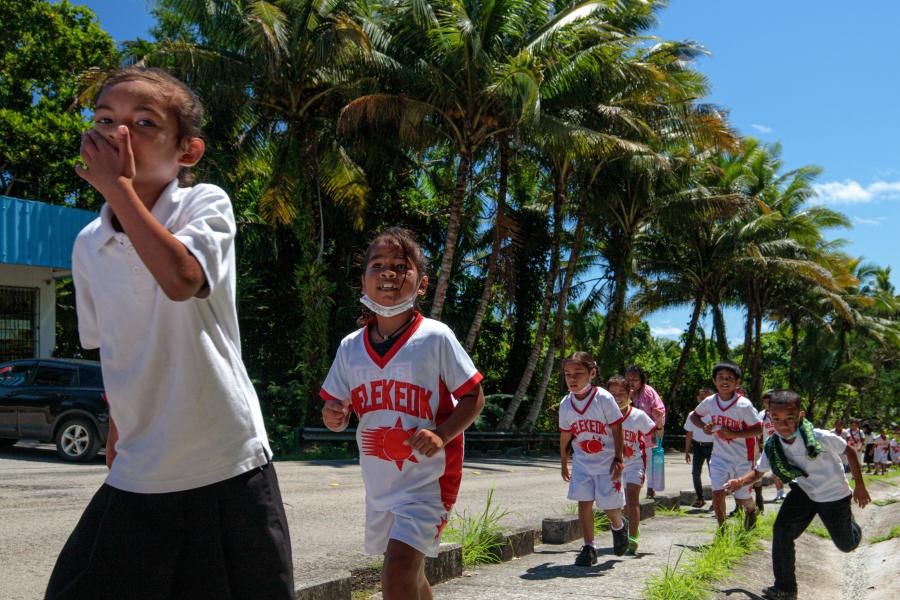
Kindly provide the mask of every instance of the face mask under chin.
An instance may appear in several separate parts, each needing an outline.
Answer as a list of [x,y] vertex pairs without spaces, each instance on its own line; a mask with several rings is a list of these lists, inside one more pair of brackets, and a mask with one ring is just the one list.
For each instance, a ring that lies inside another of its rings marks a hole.
[[377,315],[387,318],[399,315],[409,310],[414,307],[416,299],[415,293],[409,298],[396,305],[390,306],[385,306],[376,302],[364,294],[360,299],[361,303]]

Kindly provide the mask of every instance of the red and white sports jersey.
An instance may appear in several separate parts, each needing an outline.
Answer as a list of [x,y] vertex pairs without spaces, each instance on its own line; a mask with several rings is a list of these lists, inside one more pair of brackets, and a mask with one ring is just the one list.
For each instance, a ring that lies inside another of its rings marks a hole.
[[455,502],[461,479],[463,459],[463,435],[458,436],[430,458],[413,451],[403,443],[420,429],[433,429],[446,420],[455,407],[457,400],[481,381],[482,377],[450,329],[444,324],[417,314],[414,321],[386,355],[382,358],[371,346],[366,326],[343,338],[320,393],[323,399],[349,401],[359,421],[356,433],[367,504],[376,510],[386,510],[411,502],[442,502],[448,512]]
[[[760,419],[756,409],[748,399],[737,394],[726,402],[721,400],[717,394],[708,397],[695,408],[694,413],[707,419],[714,427],[714,433],[724,428],[738,431],[745,430],[759,423]],[[726,440],[716,433],[713,443],[712,460],[723,461],[734,463],[752,461],[757,457],[757,438],[733,439]]]
[[767,410],[763,410],[759,411],[758,416],[762,424],[762,438],[763,444],[775,433],[775,429]]
[[579,400],[571,392],[562,401],[559,408],[559,430],[573,433],[573,470],[577,468],[588,474],[595,475],[609,472],[609,453],[614,452],[614,441],[610,430],[611,426],[623,422],[622,414],[614,398],[607,390],[595,386],[584,400]]
[[641,461],[646,467],[646,448],[656,446],[653,435],[656,430],[656,423],[645,412],[633,406],[629,406],[623,414],[622,424],[624,441],[624,462],[626,466],[633,461]]

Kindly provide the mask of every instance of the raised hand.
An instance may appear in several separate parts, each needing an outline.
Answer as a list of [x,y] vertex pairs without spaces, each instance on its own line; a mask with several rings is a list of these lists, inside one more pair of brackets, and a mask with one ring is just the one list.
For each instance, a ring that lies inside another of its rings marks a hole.
[[129,130],[123,125],[118,127],[114,141],[105,137],[95,130],[86,131],[82,136],[80,151],[81,156],[85,163],[86,167],[76,166],[76,173],[84,179],[105,196],[124,180],[132,180],[136,174],[134,156],[132,149]]
[[349,401],[333,400],[328,400],[323,407],[322,412],[324,423],[328,429],[335,431],[340,431],[346,428],[349,421],[350,407]]

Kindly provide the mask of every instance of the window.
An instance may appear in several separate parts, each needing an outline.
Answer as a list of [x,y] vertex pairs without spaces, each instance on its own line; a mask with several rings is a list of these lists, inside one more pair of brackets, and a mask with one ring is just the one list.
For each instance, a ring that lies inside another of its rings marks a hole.
[[99,388],[103,388],[102,376],[100,368],[94,367],[79,367],[79,387]]
[[33,385],[40,386],[67,386],[73,383],[75,373],[74,369],[44,365],[40,365],[34,378]]
[[34,368],[35,364],[17,364],[15,365],[8,365],[0,368],[0,387],[20,387],[27,383],[29,375]]
[[27,288],[4,286],[0,286],[0,362],[37,356],[39,338],[39,288]]

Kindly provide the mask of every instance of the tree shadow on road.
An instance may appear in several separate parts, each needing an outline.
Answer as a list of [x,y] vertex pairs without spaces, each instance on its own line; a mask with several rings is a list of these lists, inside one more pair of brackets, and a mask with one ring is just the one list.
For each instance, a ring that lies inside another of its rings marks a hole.
[[521,579],[539,581],[560,578],[567,578],[572,579],[603,576],[603,574],[613,568],[616,563],[621,562],[620,560],[609,560],[590,567],[580,567],[572,564],[562,565],[549,563],[545,563],[529,568],[525,573],[520,576]]

